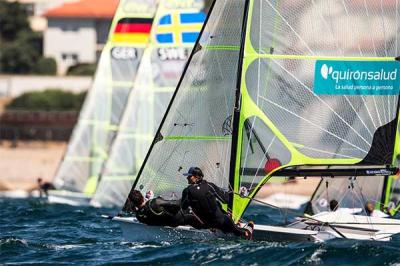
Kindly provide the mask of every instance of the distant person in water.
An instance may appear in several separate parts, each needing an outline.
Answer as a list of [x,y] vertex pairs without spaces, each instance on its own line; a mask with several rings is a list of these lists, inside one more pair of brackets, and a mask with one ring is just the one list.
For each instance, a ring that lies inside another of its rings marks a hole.
[[166,200],[161,197],[151,198],[146,200],[151,193],[146,193],[146,199],[139,190],[133,190],[128,197],[128,201],[130,206],[129,209],[133,210],[136,214],[138,221],[145,224],[155,226],[167,226],[176,227],[180,225],[190,225],[193,227],[198,228],[202,226],[201,222],[194,216],[188,213],[184,213],[181,208],[180,200]]
[[43,182],[42,178],[39,177],[37,180],[38,184],[38,188],[40,193],[40,197],[42,197],[44,192],[44,194],[47,198],[48,194],[48,190],[52,190],[55,189],[54,185],[52,183],[48,182]]
[[234,222],[227,212],[222,209],[221,203],[224,204],[228,203],[229,199],[229,193],[220,188],[214,184],[203,179],[204,175],[201,169],[197,167],[190,167],[187,173],[184,174],[187,178],[189,186],[182,191],[182,209],[186,210],[188,209],[201,220],[205,228],[218,229],[226,233],[231,233],[248,239],[251,238],[254,223],[250,222],[249,225],[250,228],[244,229],[235,224]]

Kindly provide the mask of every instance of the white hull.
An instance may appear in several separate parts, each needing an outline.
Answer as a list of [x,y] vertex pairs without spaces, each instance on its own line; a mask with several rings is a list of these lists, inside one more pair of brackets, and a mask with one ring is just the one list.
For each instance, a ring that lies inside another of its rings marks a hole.
[[[294,194],[276,193],[264,198],[257,198],[258,201],[264,202],[270,205],[276,206],[276,207],[284,209],[288,209],[299,210],[305,204],[310,201],[310,196],[298,195]],[[255,201],[254,201],[254,204],[262,204]]]
[[[219,231],[215,232],[208,230],[201,230],[195,229],[189,226],[180,226],[175,228],[158,226],[149,226],[138,222],[135,218],[129,217],[114,217],[112,220],[119,223],[123,232],[123,236],[126,241],[133,242],[164,241],[168,241],[180,239],[184,239],[203,240],[217,238],[234,238],[234,236],[225,234]],[[323,241],[317,238],[317,232],[309,230],[305,230],[293,228],[259,225],[255,225],[253,236],[253,240],[284,241]]]
[[[377,241],[390,241],[392,236],[400,233],[400,222],[393,219],[363,216],[347,214],[329,213],[322,213],[309,218],[306,218],[301,221],[285,226],[254,225],[253,240],[274,241],[297,241],[322,242],[334,239],[372,240]],[[233,235],[226,235],[219,231],[215,232],[208,230],[201,230],[195,229],[189,226],[180,226],[175,228],[158,226],[150,226],[139,223],[135,218],[129,217],[114,217],[112,220],[119,223],[123,232],[124,239],[130,242],[163,241],[167,241],[185,238],[196,240],[218,238],[233,238]]]
[[129,217],[125,218],[121,217],[114,217],[112,220],[119,223],[123,232],[124,239],[130,242],[138,242],[161,241],[168,241],[180,239],[184,239],[188,238],[196,240],[214,238],[218,237],[219,233],[214,233],[208,230],[198,230],[193,228],[189,226],[180,226],[176,228],[169,227],[155,226],[149,226],[138,222],[135,218]]
[[332,236],[330,238],[340,238],[360,240],[390,241],[392,236],[400,233],[400,221],[395,219],[364,216],[338,212],[325,212],[303,219],[303,220],[287,226],[292,228],[309,229],[318,231],[319,238],[326,238],[323,234]]
[[91,197],[86,195],[86,194],[76,192],[72,192],[63,190],[49,190],[47,199],[49,203],[60,204],[65,204],[73,206],[89,206],[90,204]]
[[42,198],[38,190],[35,190],[29,193],[29,192],[22,190],[15,190],[13,191],[8,191],[0,192],[0,197],[18,199],[30,198],[37,199],[41,198],[52,204],[65,204],[73,206],[89,206],[90,204],[91,197],[86,195],[82,193],[73,192],[61,190],[49,190],[47,198],[42,192]]
[[24,190],[12,190],[10,191],[1,191],[0,194],[0,198],[10,198],[17,199],[32,198],[36,198],[40,197],[40,195],[39,191],[36,190],[31,192],[30,193]]

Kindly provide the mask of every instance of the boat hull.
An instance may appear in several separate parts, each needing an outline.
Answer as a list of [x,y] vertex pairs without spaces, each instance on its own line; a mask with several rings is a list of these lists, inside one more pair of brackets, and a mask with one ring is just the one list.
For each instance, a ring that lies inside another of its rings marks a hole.
[[303,206],[309,202],[311,196],[307,196],[292,194],[277,193],[264,198],[257,198],[258,201],[254,201],[254,204],[258,205],[262,205],[261,201],[262,202],[279,208],[286,209],[300,210]]
[[332,238],[339,238],[359,240],[390,241],[393,235],[396,235],[400,233],[400,221],[395,219],[356,215],[340,212],[325,212],[310,217],[306,217],[302,220],[289,225],[288,227],[302,229],[311,229],[319,232],[318,235],[319,238],[326,238],[323,234],[332,236]]
[[49,203],[58,204],[65,204],[73,206],[89,206],[90,204],[91,198],[92,197],[85,194],[76,192],[72,192],[63,190],[49,190],[48,193],[47,200]]
[[[392,236],[400,233],[400,221],[386,218],[371,217],[347,214],[322,213],[286,226],[255,225],[253,235],[253,240],[277,242],[323,242],[334,239],[372,240],[377,241],[390,241]],[[186,238],[196,240],[203,240],[217,238],[236,238],[232,235],[224,234],[220,231],[201,230],[195,229],[189,226],[180,226],[175,228],[159,226],[149,226],[141,223],[132,217],[114,217],[112,220],[119,223],[123,232],[124,239],[130,242],[163,241],[167,241]]]
[[175,228],[171,227],[155,226],[150,226],[143,224],[139,222],[134,218],[130,217],[114,217],[112,220],[115,222],[119,223],[122,230],[124,239],[129,242],[139,242],[162,241],[170,241],[182,239],[192,239],[197,240],[218,238],[223,233],[217,232],[212,232],[209,230],[201,230],[195,229],[189,226],[180,226]]
[[[115,217],[111,220],[120,224],[123,234],[124,239],[129,242],[167,241],[182,239],[202,240],[206,240],[218,238],[231,239],[235,239],[235,236],[229,234],[225,234],[220,231],[202,230],[195,229],[189,226],[180,226],[175,228],[159,226],[149,226],[138,222],[135,218],[129,217]],[[309,230],[303,230],[299,229],[274,226],[259,225],[255,225],[253,236],[253,240],[270,241],[305,241],[318,242],[322,240],[317,237],[317,232]]]
[[38,192],[37,190],[30,192],[28,192],[24,190],[13,190],[11,191],[4,191],[0,192],[0,198],[9,198],[18,199],[35,198],[39,198],[40,196],[39,190]]

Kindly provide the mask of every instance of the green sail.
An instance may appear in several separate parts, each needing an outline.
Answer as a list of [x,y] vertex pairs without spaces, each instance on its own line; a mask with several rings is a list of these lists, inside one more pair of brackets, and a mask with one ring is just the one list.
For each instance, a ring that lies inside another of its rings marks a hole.
[[[381,6],[373,2],[349,1],[319,1],[303,2],[263,0],[250,0],[247,21],[240,91],[241,95],[237,142],[234,177],[234,192],[247,191],[248,197],[234,195],[233,212],[235,219],[239,219],[247,207],[251,199],[274,172],[284,168],[305,165],[385,165],[390,164],[393,153],[394,139],[393,124],[397,123],[398,95],[347,94],[318,94],[314,92],[315,76],[320,72],[316,67],[319,61],[357,63],[364,67],[374,62],[394,62],[398,52],[398,36],[397,9],[392,2]],[[255,144],[260,146],[258,151],[254,149]]]
[[59,189],[85,193],[91,195],[96,191],[98,177],[104,162],[108,156],[108,152],[121,118],[129,94],[133,86],[133,81],[136,75],[137,69],[145,47],[149,38],[149,33],[139,33],[131,32],[132,27],[128,26],[136,23],[145,24],[150,28],[156,7],[156,0],[121,0],[111,26],[108,40],[101,54],[93,84],[89,91],[75,127],[65,154],[54,179],[55,186]]

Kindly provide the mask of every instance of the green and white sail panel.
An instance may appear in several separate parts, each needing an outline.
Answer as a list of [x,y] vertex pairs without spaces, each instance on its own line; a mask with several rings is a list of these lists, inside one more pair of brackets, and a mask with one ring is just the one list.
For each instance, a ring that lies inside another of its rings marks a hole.
[[54,180],[55,186],[59,189],[64,189],[79,192],[84,192],[89,195],[95,192],[98,176],[108,155],[110,144],[114,138],[117,129],[137,72],[138,66],[144,50],[149,40],[152,21],[156,7],[156,0],[121,0],[112,23],[108,40],[102,52],[92,87],[89,91],[66,152]]
[[[312,165],[353,165],[391,165],[397,124],[400,64],[394,60],[399,51],[398,5],[395,1],[376,2],[368,1],[318,0],[310,1],[254,0],[222,1],[216,0],[198,45],[174,97],[163,123],[133,187],[142,191],[153,190],[156,195],[172,196],[179,194],[186,185],[180,174],[182,170],[194,165],[203,168],[206,179],[233,190],[233,199],[230,205],[235,220],[239,219],[258,190],[276,171],[300,166],[304,169]],[[238,195],[240,192],[249,196]]]
[[128,103],[109,157],[102,172],[101,180],[93,199],[95,205],[122,207],[135,179],[165,112],[193,47],[204,22],[205,15],[201,10],[203,3],[199,0],[190,7],[186,1],[178,1],[174,6],[172,1],[160,2],[152,29],[151,43],[144,53],[135,82],[134,88],[129,97]]
[[[189,60],[188,64],[181,79],[148,154],[132,189],[138,189],[145,193],[151,189],[156,196],[161,195],[167,198],[180,197],[182,191],[187,184],[187,180],[181,175],[191,166],[198,166],[203,170],[206,179],[224,188],[228,188],[229,161],[231,148],[232,120],[235,93],[236,79],[238,69],[241,28],[240,22],[243,18],[244,2],[237,0],[220,0],[215,2],[211,9],[200,37]],[[124,210],[129,211],[126,204]]]
[[[397,1],[352,1],[334,0],[294,1],[250,0],[248,12],[241,80],[241,96],[237,144],[233,184],[235,192],[248,191],[250,199],[276,170],[299,165],[391,165],[397,121],[400,65],[394,58],[399,55],[399,7]],[[241,216],[249,203],[249,198],[234,195],[233,211],[236,220]]]

